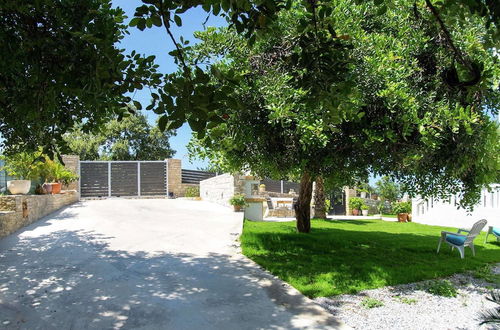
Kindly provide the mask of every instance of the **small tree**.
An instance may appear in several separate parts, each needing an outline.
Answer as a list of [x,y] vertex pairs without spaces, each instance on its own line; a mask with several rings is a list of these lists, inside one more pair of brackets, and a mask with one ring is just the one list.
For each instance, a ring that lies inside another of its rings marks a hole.
[[376,182],[377,192],[380,197],[381,197],[382,201],[386,201],[393,202],[400,198],[401,194],[400,186],[393,180],[389,176],[384,176]]

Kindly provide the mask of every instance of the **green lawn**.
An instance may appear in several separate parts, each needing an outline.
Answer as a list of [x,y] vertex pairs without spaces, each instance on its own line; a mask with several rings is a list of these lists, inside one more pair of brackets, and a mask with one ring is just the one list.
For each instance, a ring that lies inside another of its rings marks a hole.
[[391,214],[382,214],[382,217],[395,218],[397,218],[397,215]]
[[478,269],[487,263],[500,262],[500,245],[491,238],[491,243],[484,244],[484,232],[476,240],[476,257],[472,257],[471,251],[467,247],[465,259],[460,259],[458,251],[451,251],[448,245],[443,246],[440,254],[436,254],[436,249],[441,230],[455,230],[457,229],[410,223],[387,222],[380,220],[346,220],[336,221],[312,220],[312,230],[310,234],[297,234],[294,222],[257,222],[245,221],[241,242],[244,254],[309,297],[329,296],[346,293],[354,293],[361,290],[446,276],[459,272]]

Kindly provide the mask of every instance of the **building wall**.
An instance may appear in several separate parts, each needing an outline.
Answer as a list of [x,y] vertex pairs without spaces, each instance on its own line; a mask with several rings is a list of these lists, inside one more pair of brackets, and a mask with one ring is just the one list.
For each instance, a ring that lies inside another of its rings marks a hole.
[[74,203],[79,200],[77,191],[67,191],[63,193],[54,195],[20,195],[4,196],[0,197],[0,238],[8,235],[65,206]]
[[200,182],[200,196],[203,200],[215,203],[226,206],[230,207],[229,200],[237,191],[235,186],[236,180],[234,176],[228,173],[220,175],[207,179]]
[[485,229],[490,226],[500,227],[500,184],[491,185],[492,191],[485,189],[482,192],[481,201],[477,204],[471,213],[463,209],[458,209],[457,201],[457,197],[452,197],[447,201],[442,201],[431,199],[426,200],[418,198],[412,199],[412,213],[413,221],[426,224],[466,228],[471,226],[477,221],[481,219],[486,219],[488,223]]

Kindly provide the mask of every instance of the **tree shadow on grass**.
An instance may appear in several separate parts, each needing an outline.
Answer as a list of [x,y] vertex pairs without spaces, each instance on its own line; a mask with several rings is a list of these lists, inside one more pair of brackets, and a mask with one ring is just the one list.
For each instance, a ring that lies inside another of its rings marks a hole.
[[[362,231],[337,228],[316,228],[308,235],[288,232],[245,232],[242,240],[243,250],[246,255],[282,279],[288,282],[309,297],[330,296],[345,293],[354,293],[362,290],[397,284],[408,283],[445,276],[477,268],[486,263],[500,262],[500,249],[489,244],[485,245],[483,233],[476,240],[476,257],[472,257],[471,251],[467,248],[465,259],[460,259],[457,251],[450,251],[448,245],[443,245],[440,254],[435,254],[441,229],[436,227],[436,232],[430,232],[429,227],[425,227],[427,231],[414,233],[409,232],[395,233],[380,231]],[[345,222],[351,224],[350,220]]]

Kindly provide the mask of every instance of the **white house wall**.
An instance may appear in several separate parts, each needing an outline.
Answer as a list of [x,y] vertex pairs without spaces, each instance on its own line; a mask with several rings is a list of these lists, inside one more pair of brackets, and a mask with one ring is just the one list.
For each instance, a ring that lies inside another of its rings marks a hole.
[[477,221],[485,218],[488,222],[487,226],[491,226],[500,227],[500,184],[491,185],[492,190],[483,189],[480,203],[476,206],[472,212],[468,212],[463,209],[457,209],[456,203],[457,199],[451,196],[450,201],[439,201],[434,199],[424,200],[418,198],[412,199],[412,209],[413,221],[418,223],[456,227],[471,227]]

